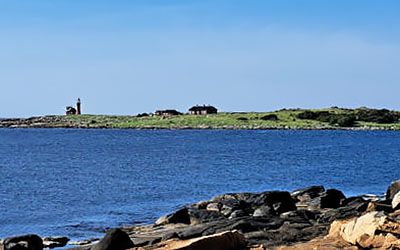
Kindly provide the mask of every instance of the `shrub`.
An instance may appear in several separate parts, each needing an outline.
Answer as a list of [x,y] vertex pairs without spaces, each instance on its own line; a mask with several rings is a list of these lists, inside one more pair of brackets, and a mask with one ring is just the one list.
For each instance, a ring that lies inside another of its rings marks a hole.
[[368,122],[385,123],[393,123],[398,121],[400,117],[398,113],[390,111],[386,109],[379,109],[381,110],[375,109],[358,109],[356,112],[357,120]]
[[237,119],[237,120],[242,121],[248,121],[248,118],[244,117],[240,117],[238,118]]
[[279,120],[277,115],[273,114],[271,114],[263,116],[259,119],[266,121],[275,121]]
[[341,114],[333,116],[332,115],[330,122],[331,125],[336,125],[340,127],[352,127],[354,126],[356,121],[356,117],[354,115],[350,114]]

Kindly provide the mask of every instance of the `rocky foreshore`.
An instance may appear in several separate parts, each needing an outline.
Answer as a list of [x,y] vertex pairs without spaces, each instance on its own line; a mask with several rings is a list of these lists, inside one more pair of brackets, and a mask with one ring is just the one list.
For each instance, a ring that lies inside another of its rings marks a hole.
[[174,123],[167,125],[155,122],[155,124],[130,124],[125,121],[125,119],[139,119],[134,116],[106,116],[105,122],[104,120],[98,121],[95,115],[94,118],[85,116],[81,119],[74,119],[68,116],[48,115],[50,116],[41,116],[26,118],[0,118],[0,128],[65,128],[88,129],[126,129],[149,130],[174,129],[175,130],[188,130],[192,129],[201,130],[219,129],[226,130],[341,130],[364,131],[376,130],[395,131],[400,131],[400,126],[380,126],[372,124],[360,126],[344,127],[333,126],[324,124],[318,125],[310,125],[304,124],[300,125],[281,123],[265,125],[253,124],[235,124],[237,125],[221,124],[217,125],[205,122],[205,123],[194,125],[186,125]]
[[[109,230],[100,241],[88,242],[84,245],[72,248],[78,250],[112,250],[135,249],[150,250],[154,249],[191,250],[272,249],[400,249],[400,180],[392,183],[388,189],[385,197],[369,196],[346,197],[341,191],[334,189],[326,189],[322,186],[314,186],[290,192],[282,191],[269,191],[258,193],[240,193],[224,194],[207,201],[203,201],[183,207],[176,211],[160,218],[152,225],[145,225]],[[42,239],[36,235],[26,235],[2,240],[3,250],[30,249],[34,250],[65,246],[69,240],[64,237]]]

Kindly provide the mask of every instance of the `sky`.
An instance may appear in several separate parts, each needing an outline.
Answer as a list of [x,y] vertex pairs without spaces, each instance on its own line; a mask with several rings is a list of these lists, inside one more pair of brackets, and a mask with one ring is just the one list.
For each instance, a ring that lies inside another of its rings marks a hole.
[[400,109],[400,14],[400,0],[338,0],[332,1],[310,0],[65,0],[0,0],[0,117],[25,117],[42,115],[63,114],[66,106],[74,105],[79,96],[82,101],[82,112],[90,114],[135,114],[145,112],[153,112],[157,109],[177,109],[183,112],[195,104],[211,104],[223,111],[269,111],[284,108],[356,107],[365,106],[379,108]]

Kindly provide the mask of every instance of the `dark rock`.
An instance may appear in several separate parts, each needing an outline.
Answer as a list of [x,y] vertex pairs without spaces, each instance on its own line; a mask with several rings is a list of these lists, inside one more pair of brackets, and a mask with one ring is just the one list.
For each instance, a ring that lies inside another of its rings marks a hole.
[[320,196],[325,192],[325,188],[322,186],[312,186],[302,189],[296,190],[291,193],[291,196],[298,201],[302,202],[310,200]]
[[227,217],[234,211],[238,210],[249,211],[251,210],[251,205],[246,202],[242,200],[232,199],[228,199],[226,200],[222,200],[220,203],[221,207],[220,211],[223,215]]
[[259,207],[263,205],[267,205],[271,207],[275,207],[274,209],[278,214],[290,211],[293,211],[297,209],[295,202],[295,201],[291,196],[289,192],[283,191],[268,191],[270,192],[266,192],[262,193],[255,198],[251,204],[254,206]]
[[279,228],[283,223],[283,220],[278,217],[274,217],[270,216],[271,217],[248,217],[238,220],[240,221],[235,222],[231,225],[222,229],[227,231],[238,230],[243,233],[252,232],[252,231],[267,230],[275,229]]
[[248,216],[248,214],[242,210],[236,210],[234,211],[230,214],[229,219],[239,218],[241,217]]
[[273,215],[275,214],[275,210],[272,207],[268,206],[262,206],[258,208],[254,211],[253,216],[256,217],[261,217]]
[[324,195],[322,196],[321,197],[320,204],[320,208],[336,208],[340,207],[342,201],[346,198],[344,194],[340,191],[335,189],[328,189]]
[[397,193],[400,192],[400,180],[395,180],[397,181],[392,182],[388,188],[386,194],[386,199],[388,200],[392,200]]
[[128,249],[134,246],[133,242],[130,239],[127,233],[124,232],[120,229],[111,229],[109,230],[108,230],[104,238],[102,239],[90,249],[93,250],[123,250]]
[[183,208],[171,214],[164,216],[160,218],[156,221],[156,225],[169,224],[176,224],[180,223],[185,224],[190,224],[191,222],[191,221],[188,208]]
[[136,247],[142,247],[156,244],[162,241],[162,237],[157,237],[158,236],[154,237],[137,237],[132,239],[133,245]]
[[179,232],[177,232],[179,239],[181,239],[183,240],[198,237],[203,236],[203,232],[205,231],[214,225],[216,224],[214,223],[209,224],[205,223],[206,224],[201,224],[188,227]]
[[45,248],[51,248],[62,247],[66,246],[68,242],[70,239],[66,237],[47,237],[43,238],[43,244]]
[[290,220],[293,218],[300,218],[304,220],[310,221],[315,220],[317,219],[317,215],[315,211],[313,211],[302,209],[298,209],[300,210],[286,212],[286,213],[281,214],[280,217],[281,218],[285,220]]
[[215,211],[210,211],[203,209],[190,208],[189,212],[191,224],[195,224],[206,223],[208,222],[221,220],[226,218],[220,213]]
[[36,235],[30,234],[31,235],[26,235],[8,238],[4,240],[3,244],[4,248],[4,250],[42,250],[43,248],[43,241],[40,237]]
[[161,241],[164,241],[176,238],[179,238],[179,236],[177,232],[170,232],[165,234],[164,234],[161,239]]

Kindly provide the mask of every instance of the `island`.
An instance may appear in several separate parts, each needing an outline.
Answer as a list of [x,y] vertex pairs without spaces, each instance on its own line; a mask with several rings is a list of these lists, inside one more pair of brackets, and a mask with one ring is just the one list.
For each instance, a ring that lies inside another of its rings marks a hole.
[[221,112],[213,114],[198,114],[174,112],[169,112],[143,113],[135,115],[91,115],[87,114],[77,115],[50,115],[27,118],[14,118],[0,119],[0,128],[86,128],[109,129],[242,129],[255,130],[259,129],[263,130],[274,129],[297,129],[330,130],[340,129],[355,130],[400,130],[400,112],[384,109],[361,108],[353,109],[333,107],[324,109],[284,109],[268,112]]

